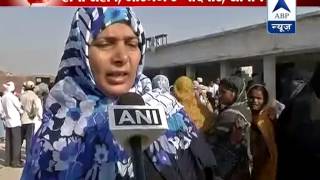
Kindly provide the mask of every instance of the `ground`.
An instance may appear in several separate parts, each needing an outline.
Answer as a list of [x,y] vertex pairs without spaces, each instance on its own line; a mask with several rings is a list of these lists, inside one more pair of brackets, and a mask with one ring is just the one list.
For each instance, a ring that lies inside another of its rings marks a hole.
[[[19,180],[22,172],[22,168],[14,168],[6,167],[4,166],[5,158],[5,148],[4,143],[0,143],[0,179],[3,180]],[[24,153],[24,147],[22,152]],[[24,155],[23,156],[24,158]]]

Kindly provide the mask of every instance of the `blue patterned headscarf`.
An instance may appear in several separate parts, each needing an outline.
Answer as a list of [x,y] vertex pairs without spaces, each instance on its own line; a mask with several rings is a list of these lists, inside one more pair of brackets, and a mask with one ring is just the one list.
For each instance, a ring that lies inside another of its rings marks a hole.
[[[46,102],[42,125],[34,137],[32,143],[32,149],[28,154],[25,168],[21,179],[25,180],[34,179],[114,179],[118,176],[130,178],[134,177],[131,159],[113,137],[108,124],[107,107],[115,103],[116,97],[107,97],[96,87],[92,72],[89,65],[88,50],[90,43],[98,34],[111,24],[119,22],[126,22],[138,37],[141,58],[136,75],[135,83],[129,91],[140,93],[142,84],[142,73],[144,61],[143,57],[145,50],[145,38],[142,25],[130,8],[80,8],[75,13],[55,83],[48,96]],[[151,145],[146,152],[158,170],[164,165],[170,165],[177,157],[177,151],[188,149],[192,138],[197,136],[194,127],[184,112],[174,99],[169,99],[161,94],[150,94],[152,101],[145,104],[161,106],[166,109],[168,120],[169,130]]]
[[119,22],[127,22],[131,27],[135,34],[138,36],[139,48],[141,52],[141,58],[136,75],[135,88],[140,85],[139,81],[142,73],[144,63],[145,43],[145,37],[142,25],[130,8],[81,8],[76,11],[73,19],[68,39],[66,43],[65,50],[60,64],[56,82],[67,79],[71,76],[82,89],[86,89],[86,93],[102,97],[106,96],[96,88],[92,72],[89,64],[88,53],[89,45],[94,38],[109,25]]

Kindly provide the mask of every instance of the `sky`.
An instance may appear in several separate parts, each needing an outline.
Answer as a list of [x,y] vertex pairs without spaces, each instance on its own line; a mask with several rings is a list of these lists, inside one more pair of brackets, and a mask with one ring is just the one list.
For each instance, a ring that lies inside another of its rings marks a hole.
[[[75,8],[56,8],[52,7],[32,8],[21,7],[17,8],[9,7],[2,7],[0,10],[0,70],[2,70],[16,74],[31,75],[49,74],[55,75],[57,71],[69,30]],[[147,37],[159,34],[168,34],[168,42],[174,42],[209,34],[246,26],[254,24],[266,22],[267,16],[267,8],[263,7],[256,8],[242,7],[182,7],[176,8],[162,7],[152,8],[141,7],[133,9],[142,22]],[[320,10],[320,8],[303,8],[297,7],[297,14]]]

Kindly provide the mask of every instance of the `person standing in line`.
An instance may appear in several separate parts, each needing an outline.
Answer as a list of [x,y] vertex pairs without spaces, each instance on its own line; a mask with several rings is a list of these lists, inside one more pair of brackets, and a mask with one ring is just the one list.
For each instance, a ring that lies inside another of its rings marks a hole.
[[34,91],[38,97],[39,97],[41,101],[42,107],[44,107],[46,99],[47,99],[49,92],[49,85],[45,83],[41,83],[37,85],[36,85],[34,89]]
[[270,108],[274,108],[268,105],[269,99],[269,94],[267,90],[264,85],[260,84],[255,84],[248,88],[248,98],[249,106],[251,110],[252,114],[251,134],[251,150],[253,157],[253,163],[252,180],[276,180],[277,158],[278,154],[275,136],[275,131],[273,122],[275,122],[276,114],[270,116]]
[[3,109],[1,101],[1,99],[3,95],[2,91],[1,93],[0,91],[0,143],[4,143],[5,142],[4,138],[5,140],[5,136],[4,121],[5,115]]
[[208,92],[209,90],[212,94],[212,98],[215,98],[217,94],[219,89],[220,79],[221,78],[217,78],[215,82],[211,81],[209,85]]
[[152,91],[152,83],[150,79],[150,78],[143,74],[141,74],[141,81],[137,82],[139,83],[139,89],[137,90],[138,94],[142,95]]
[[207,136],[207,140],[211,146],[213,151],[216,156],[219,176],[225,180],[246,180],[250,179],[250,173],[251,167],[250,163],[252,159],[250,149],[250,127],[252,116],[249,108],[247,105],[245,88],[246,86],[244,79],[236,76],[232,76],[227,78],[222,79],[219,89],[219,101],[222,105],[223,109],[220,110],[215,123],[213,133]]
[[21,142],[23,142],[23,140],[26,140],[26,152],[29,152],[31,141],[32,136],[34,133],[35,125],[35,121],[38,120],[39,115],[39,111],[41,104],[41,102],[37,95],[33,91],[35,86],[34,82],[30,81],[27,81],[24,85],[24,89],[25,89],[24,93],[20,96],[20,100],[24,111],[21,118],[22,125],[21,130]]
[[152,80],[152,90],[157,91],[159,91],[163,93],[167,93],[169,92],[170,94],[170,87],[169,80],[166,76],[162,75],[156,75]]
[[277,180],[296,179],[316,180],[320,179],[319,167],[320,157],[320,113],[319,109],[320,105],[320,85],[319,81],[320,77],[320,64],[319,62],[314,66],[316,67],[310,80],[305,76],[301,76],[299,69],[295,68],[290,72],[289,76],[285,78],[282,84],[287,91],[283,91],[288,94],[283,98],[286,107],[282,112],[277,121],[276,136],[278,148]]
[[37,132],[40,127],[42,123],[43,114],[43,110],[45,102],[45,100],[48,95],[49,90],[47,85],[44,83],[41,84],[36,86],[35,85],[34,91],[35,93],[38,97],[37,103],[39,104],[38,107],[39,107],[38,111],[38,115],[35,120],[35,124],[34,135]]
[[23,165],[20,158],[21,156],[21,123],[20,114],[24,113],[23,112],[21,108],[21,104],[18,98],[13,93],[15,89],[15,85],[11,80],[3,85],[6,90],[5,89],[4,95],[2,99],[2,104],[5,115],[6,138],[5,153],[6,156],[5,163],[7,166],[16,167],[23,167]]
[[184,107],[186,112],[190,118],[194,123],[199,130],[200,128],[202,132],[206,133],[212,130],[214,122],[214,115],[210,110],[211,106],[209,107],[201,103],[199,98],[196,95],[195,89],[192,81],[189,77],[185,76],[180,76],[175,82],[173,87],[174,89],[174,94],[177,99]]

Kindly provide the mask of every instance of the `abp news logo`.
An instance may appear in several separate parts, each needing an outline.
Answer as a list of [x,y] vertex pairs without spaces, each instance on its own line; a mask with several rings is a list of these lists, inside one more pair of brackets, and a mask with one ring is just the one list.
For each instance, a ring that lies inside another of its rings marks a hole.
[[291,34],[296,32],[296,0],[268,0],[268,15],[267,28],[269,33],[274,34]]

